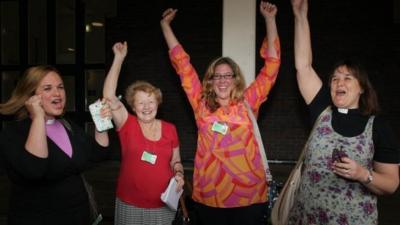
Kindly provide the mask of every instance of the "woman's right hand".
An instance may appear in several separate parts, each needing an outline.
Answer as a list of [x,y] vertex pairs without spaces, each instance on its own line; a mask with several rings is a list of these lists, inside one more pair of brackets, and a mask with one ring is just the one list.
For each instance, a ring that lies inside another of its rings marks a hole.
[[177,9],[169,8],[165,10],[162,15],[162,20],[160,21],[161,25],[170,25],[171,21],[175,18],[177,11]]
[[107,118],[112,119],[112,112],[111,107],[109,101],[107,101],[104,97],[102,100],[98,99],[100,100],[97,100],[102,102],[102,106],[103,105],[100,111],[100,116],[103,118]]
[[32,119],[37,118],[44,118],[45,114],[45,112],[42,106],[41,100],[41,96],[39,95],[33,95],[25,102],[25,106],[30,115]]
[[118,42],[113,45],[112,49],[114,53],[115,57],[123,60],[126,56],[127,55],[128,47],[126,40],[125,42],[121,43],[123,42]]
[[267,19],[268,18],[273,18],[275,17],[277,13],[277,9],[276,5],[273,4],[268,2],[261,1],[260,6],[260,11],[263,16]]

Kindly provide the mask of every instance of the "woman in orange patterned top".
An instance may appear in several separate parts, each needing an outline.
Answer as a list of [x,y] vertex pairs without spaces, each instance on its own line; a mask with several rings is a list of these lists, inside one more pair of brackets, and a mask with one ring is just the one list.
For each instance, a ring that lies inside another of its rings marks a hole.
[[252,122],[248,115],[245,102],[249,104],[256,116],[260,106],[266,99],[276,80],[280,64],[280,47],[275,18],[278,10],[275,5],[261,1],[259,10],[265,19],[267,34],[260,51],[265,64],[254,81],[246,88],[244,78],[238,65],[231,59],[227,57],[218,58],[211,63],[206,72],[203,81],[199,80],[197,72],[190,63],[190,58],[176,38],[170,25],[176,14],[177,9],[167,9],[163,14],[163,18],[160,23],[165,38],[170,51],[170,58],[173,65],[180,77],[183,88],[193,109],[198,129],[198,137],[193,180],[193,198],[196,203],[196,208],[202,224],[212,225],[237,224],[258,224],[262,222],[267,199],[267,183],[259,149],[253,130]]

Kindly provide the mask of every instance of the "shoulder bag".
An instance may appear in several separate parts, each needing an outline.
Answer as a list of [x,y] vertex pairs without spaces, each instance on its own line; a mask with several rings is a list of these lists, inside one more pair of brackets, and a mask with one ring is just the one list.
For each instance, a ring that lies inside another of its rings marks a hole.
[[296,194],[300,184],[302,173],[302,168],[304,163],[305,155],[307,150],[308,144],[315,129],[319,121],[321,116],[323,113],[331,107],[327,107],[320,115],[314,124],[306,143],[303,149],[295,166],[291,172],[280,193],[272,209],[271,216],[271,221],[273,225],[287,225],[289,217],[289,214],[293,206]]
[[268,218],[271,213],[271,211],[274,204],[277,199],[278,195],[278,188],[276,183],[273,179],[269,166],[264,146],[262,141],[261,136],[257,122],[257,121],[253,112],[250,106],[247,101],[243,101],[247,109],[249,117],[251,120],[253,127],[253,132],[259,147],[259,151],[262,158],[262,162],[264,167],[266,177],[268,185],[268,206],[267,216]]

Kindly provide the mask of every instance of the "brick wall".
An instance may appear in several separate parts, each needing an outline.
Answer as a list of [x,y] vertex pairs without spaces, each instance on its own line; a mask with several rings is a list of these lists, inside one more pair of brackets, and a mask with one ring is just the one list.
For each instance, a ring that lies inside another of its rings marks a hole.
[[[179,10],[173,26],[179,39],[191,56],[192,62],[201,76],[210,61],[221,54],[222,1],[209,0],[201,1],[119,1],[118,17],[108,22],[107,29],[108,63],[112,58],[111,46],[115,41],[124,40],[129,41],[129,53],[122,71],[119,87],[120,94],[131,81],[142,79],[150,81],[163,90],[164,102],[160,109],[159,117],[176,124],[180,138],[182,158],[188,160],[193,159],[196,143],[196,129],[192,111],[180,86],[179,81],[169,62],[166,45],[161,34],[159,23],[162,11],[168,7],[177,7]],[[314,66],[319,74],[325,79],[330,68],[337,59],[349,56],[358,56],[366,65],[374,85],[377,90],[384,113],[396,132],[400,135],[400,89],[396,87],[400,80],[400,68],[399,64],[400,52],[400,24],[394,24],[393,5],[392,1],[384,1],[372,6],[367,2],[359,0],[351,1],[334,1],[323,0],[310,2],[310,14],[314,59]],[[310,126],[307,121],[307,111],[297,89],[293,59],[293,18],[289,1],[277,1],[279,9],[277,22],[282,44],[282,64],[278,80],[266,103],[261,108],[259,122],[262,135],[268,149],[268,157],[274,159],[295,160],[308,134]],[[258,49],[265,34],[265,25],[260,15],[257,15],[257,40],[255,48]],[[263,65],[257,54],[257,70]]]

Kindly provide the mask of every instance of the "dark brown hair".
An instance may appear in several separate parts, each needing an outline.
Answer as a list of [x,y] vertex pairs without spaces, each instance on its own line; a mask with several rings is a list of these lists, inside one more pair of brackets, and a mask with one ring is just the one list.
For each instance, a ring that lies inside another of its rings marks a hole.
[[360,96],[359,103],[359,108],[363,115],[373,115],[378,113],[380,109],[378,101],[377,95],[369,79],[366,71],[363,67],[357,60],[346,59],[338,62],[334,65],[333,69],[329,78],[329,84],[330,86],[334,72],[340,67],[346,67],[352,75],[354,77],[358,80],[362,92]]

